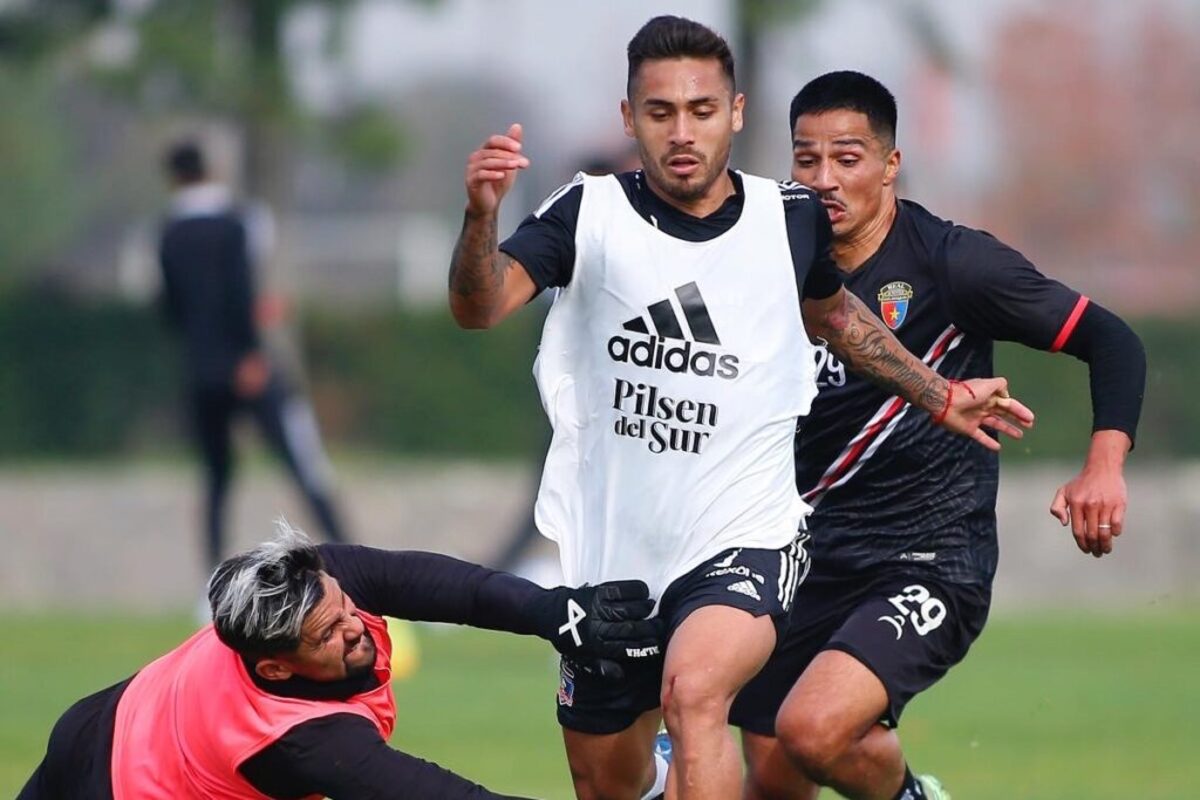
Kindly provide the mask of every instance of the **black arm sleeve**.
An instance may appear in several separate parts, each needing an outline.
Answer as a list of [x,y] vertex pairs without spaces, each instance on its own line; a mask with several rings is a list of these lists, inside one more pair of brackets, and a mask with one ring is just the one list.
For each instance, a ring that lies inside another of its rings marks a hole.
[[228,274],[227,290],[229,294],[227,304],[232,338],[239,351],[244,353],[257,349],[259,343],[255,317],[255,290],[252,266],[249,255],[249,246],[245,227],[241,220],[235,218],[230,230],[226,262]]
[[499,245],[499,249],[524,266],[540,293],[544,288],[566,286],[572,278],[575,256],[575,235],[583,191],[582,178],[577,176],[576,180],[560,188],[550,195],[536,212],[526,217],[511,236]]
[[945,288],[941,295],[950,319],[965,332],[997,340],[1014,341],[1040,350],[1051,350],[1071,321],[1072,313],[1082,300],[1078,293],[1040,273],[1022,254],[983,232],[956,226],[946,236],[934,261],[939,285]]
[[951,319],[965,330],[988,338],[1018,342],[1037,349],[1067,352],[1089,364],[1093,415],[1093,430],[1119,429],[1134,440],[1144,392],[1146,365],[1144,349],[1135,333],[1116,316],[1067,287],[1042,275],[1026,258],[984,232],[958,227],[948,234],[938,263]]
[[239,770],[258,791],[268,796],[282,800],[317,794],[338,800],[394,800],[436,798],[451,800],[502,800],[504,798],[434,764],[388,747],[371,721],[354,714],[334,714],[300,724],[273,743],[241,764]]
[[1143,400],[1146,374],[1146,355],[1141,340],[1127,324],[1113,313],[1094,303],[1089,303],[1061,350],[1089,364],[1090,389],[1093,411],[1093,431],[1115,430],[1124,431],[1134,443]]
[[527,612],[530,603],[546,594],[547,590],[522,578],[443,555],[416,551],[388,551],[360,546],[330,544],[319,548],[328,571],[357,604],[372,613],[412,620],[447,622],[521,634],[538,635],[534,617]]
[[812,191],[795,183],[782,183],[781,187],[789,245],[801,299],[825,299],[836,293],[843,285],[843,277],[832,256],[832,228],[827,214]]

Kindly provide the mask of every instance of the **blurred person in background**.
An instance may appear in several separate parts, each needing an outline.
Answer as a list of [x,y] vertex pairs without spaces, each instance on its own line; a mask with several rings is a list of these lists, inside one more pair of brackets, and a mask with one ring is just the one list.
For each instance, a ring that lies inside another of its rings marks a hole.
[[[907,703],[961,660],[986,623],[998,556],[995,509],[998,480],[998,455],[929,424],[893,393],[847,371],[834,347],[819,343],[819,394],[795,441],[797,484],[810,505],[811,571],[797,592],[790,627],[775,654],[735,700],[730,720],[743,730],[743,747],[750,770],[745,797],[755,800],[815,798],[824,785],[853,800],[938,800],[949,796],[931,776],[914,777],[906,763],[895,728]],[[949,380],[991,376],[994,341],[1013,341],[1042,350],[1067,353],[1089,364],[1094,429],[1082,471],[1056,492],[1049,511],[1072,530],[1078,549],[1097,558],[1110,552],[1126,518],[1123,463],[1134,442],[1146,374],[1145,354],[1137,335],[1111,311],[1042,274],[1023,256],[986,233],[942,220],[894,191],[902,159],[895,142],[897,113],[894,98],[880,82],[856,72],[833,72],[814,79],[795,96],[789,113],[794,140],[792,179],[818,192],[833,222],[833,255],[849,289],[910,349]]]
[[[498,206],[528,161],[519,124],[489,139],[467,159],[465,222],[450,265],[450,306],[462,327],[489,329],[549,287],[557,288],[535,363],[536,382],[554,431],[535,511],[540,531],[557,542],[566,582],[573,585],[618,578],[644,579],[668,630],[665,658],[630,665],[621,684],[601,683],[567,656],[562,658],[557,710],[577,796],[610,800],[645,797],[731,798],[742,791],[741,759],[727,725],[729,703],[773,650],[804,568],[803,542],[797,530],[808,510],[795,489],[793,442],[796,423],[816,393],[814,355],[806,329],[825,338],[851,364],[928,411],[936,422],[996,448],[981,423],[1020,436],[1009,412],[1028,425],[1028,410],[1003,396],[1003,379],[952,385],[901,347],[883,324],[846,293],[829,251],[829,219],[814,193],[728,169],[733,134],[742,127],[743,96],[736,92],[732,53],[719,34],[679,17],[655,17],[628,44],[627,98],[620,102],[626,134],[638,143],[643,170],[599,177],[581,176],[553,193],[503,244],[498,241]],[[649,750],[663,717],[676,742],[669,771]]]
[[433,553],[387,551],[342,544],[316,545],[282,521],[275,539],[221,563],[207,584],[213,622],[127,680],[75,703],[54,725],[44,759],[19,795],[19,800],[67,800],[71,798],[168,799],[329,797],[338,800],[362,798],[478,799],[502,797],[440,767],[387,746],[398,714],[390,680],[392,648],[383,616],[452,623],[542,637],[564,653],[604,674],[617,674],[627,651],[658,646],[661,623],[646,618],[653,606],[644,583],[629,581],[588,587],[544,589],[521,578]]
[[272,449],[283,460],[302,491],[323,533],[333,542],[347,539],[331,496],[330,471],[312,408],[260,341],[259,317],[268,309],[258,301],[252,240],[245,217],[226,186],[212,179],[199,145],[185,141],[170,148],[164,163],[173,194],[158,248],[163,279],[163,305],[168,323],[182,340],[190,428],[203,459],[206,482],[204,524],[207,570],[219,563],[225,539],[227,499],[233,470],[232,430],[235,417],[249,411]]

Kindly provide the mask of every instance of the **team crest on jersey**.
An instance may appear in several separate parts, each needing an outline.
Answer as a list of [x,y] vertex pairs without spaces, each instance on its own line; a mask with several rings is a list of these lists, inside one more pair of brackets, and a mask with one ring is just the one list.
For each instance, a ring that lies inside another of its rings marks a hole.
[[877,296],[880,306],[880,317],[891,330],[897,330],[905,320],[910,301],[914,294],[911,285],[902,281],[894,281],[887,284],[880,289]]

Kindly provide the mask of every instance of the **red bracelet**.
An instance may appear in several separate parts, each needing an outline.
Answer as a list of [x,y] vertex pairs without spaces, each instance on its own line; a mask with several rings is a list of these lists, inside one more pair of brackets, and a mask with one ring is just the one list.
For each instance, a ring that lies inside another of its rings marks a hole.
[[941,425],[944,421],[948,413],[951,403],[953,390],[956,385],[965,390],[975,400],[976,395],[969,385],[961,381],[951,380],[948,383],[946,402],[940,412],[934,416],[932,421],[936,425]]
[[937,414],[933,416],[932,421],[934,425],[941,425],[944,421],[950,408],[955,381],[948,381],[947,386],[947,393],[945,403],[941,410]]

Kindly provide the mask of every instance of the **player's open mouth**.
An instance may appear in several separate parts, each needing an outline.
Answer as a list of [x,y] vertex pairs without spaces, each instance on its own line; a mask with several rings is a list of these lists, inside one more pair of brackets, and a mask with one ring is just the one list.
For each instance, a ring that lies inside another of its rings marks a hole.
[[683,177],[689,176],[696,172],[701,166],[700,160],[691,156],[678,156],[667,159],[667,168],[675,175]]
[[821,201],[826,209],[830,219],[831,223],[836,223],[842,220],[846,215],[846,210],[844,206],[834,201]]

